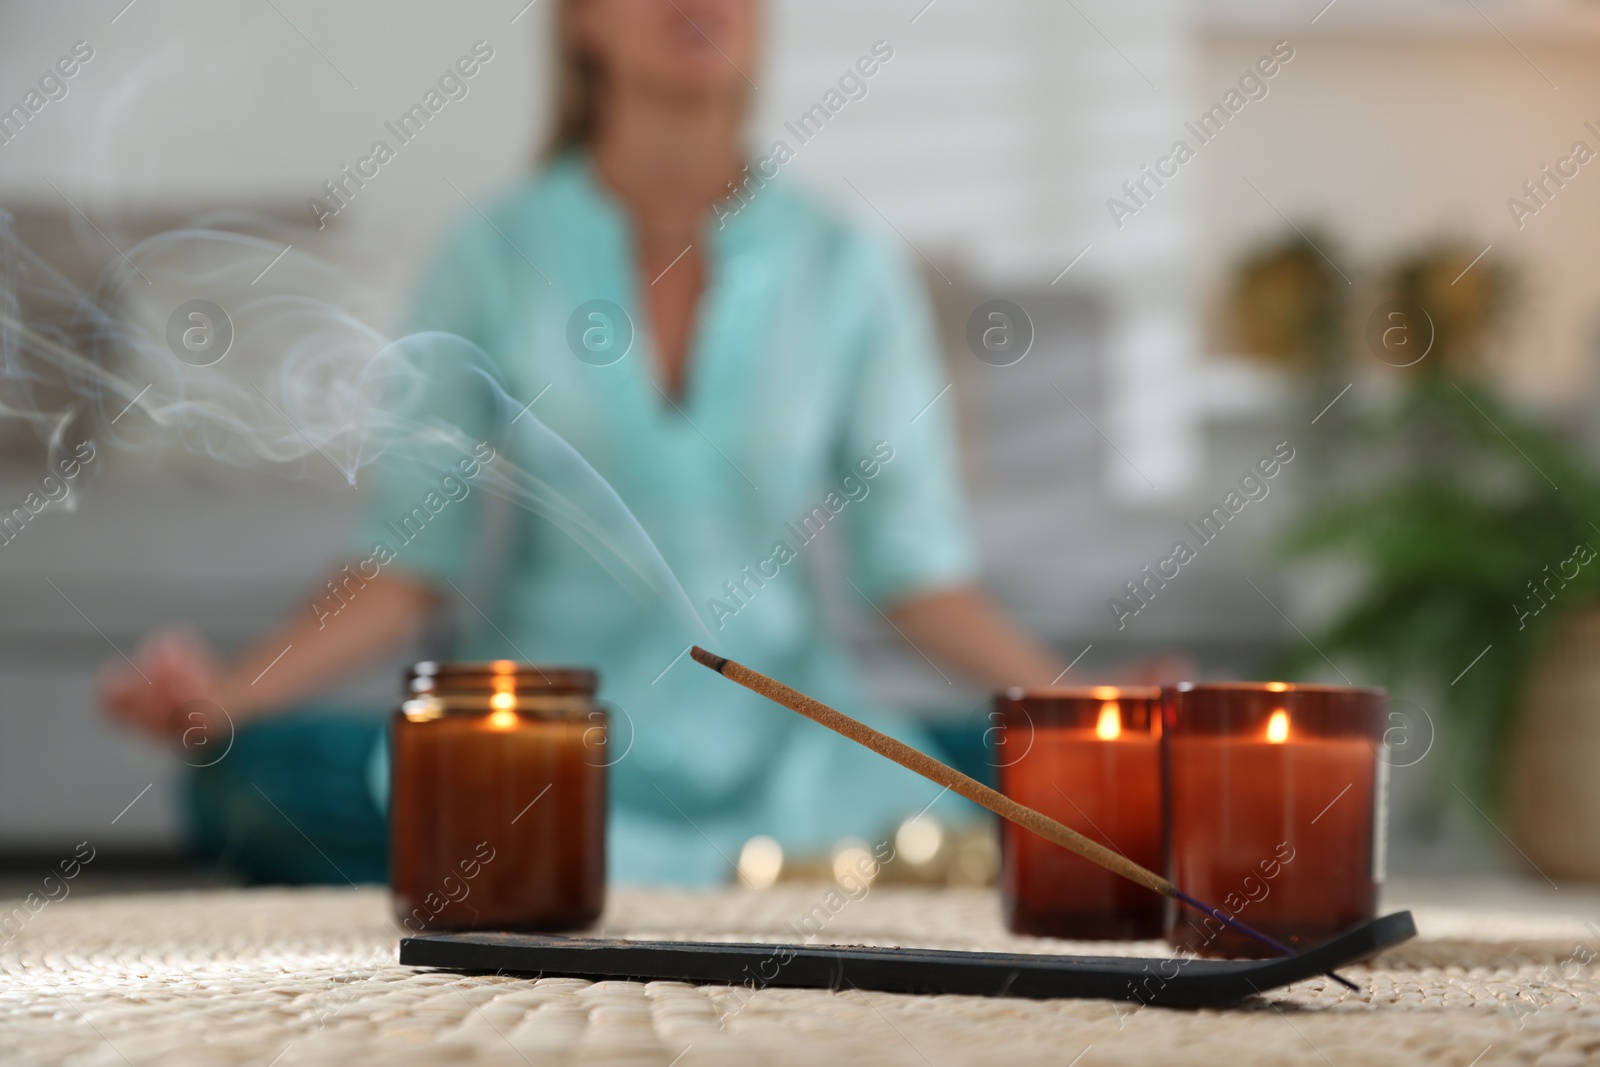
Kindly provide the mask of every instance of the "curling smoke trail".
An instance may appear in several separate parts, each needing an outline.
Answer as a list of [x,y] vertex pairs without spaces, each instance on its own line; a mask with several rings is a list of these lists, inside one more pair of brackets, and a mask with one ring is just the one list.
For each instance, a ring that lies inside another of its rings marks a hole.
[[[353,486],[363,470],[401,469],[432,476],[450,471],[484,439],[505,444],[475,483],[552,523],[577,542],[638,601],[665,607],[694,633],[708,634],[689,598],[643,527],[610,485],[565,441],[512,399],[496,367],[480,349],[460,337],[437,332],[391,339],[364,322],[357,311],[373,302],[324,262],[253,236],[208,229],[175,230],[144,240],[118,260],[90,293],[81,291],[17,238],[8,215],[0,211],[0,417],[29,424],[56,460],[72,440],[93,439],[120,451],[180,445],[221,464],[296,472],[326,460]],[[440,397],[453,397],[454,409],[440,410]]]

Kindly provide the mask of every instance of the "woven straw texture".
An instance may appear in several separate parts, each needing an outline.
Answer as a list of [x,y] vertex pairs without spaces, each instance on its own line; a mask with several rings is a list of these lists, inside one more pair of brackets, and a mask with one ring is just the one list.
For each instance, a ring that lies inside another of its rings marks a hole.
[[[1417,911],[1422,937],[1346,974],[1365,990],[1355,995],[1324,979],[1308,981],[1230,1011],[1173,1011],[1091,1001],[1039,1001],[778,989],[758,991],[688,985],[465,976],[400,968],[384,895],[376,890],[280,889],[93,897],[46,905],[0,951],[0,1061],[6,1064],[195,1065],[596,1064],[610,1065],[801,1064],[991,1065],[1306,1064],[1320,1067],[1389,1063],[1486,1067],[1502,1064],[1572,1065],[1600,1062],[1600,995],[1594,934],[1577,920],[1444,909]],[[991,892],[880,887],[830,913],[821,938],[837,942],[1108,954],[1118,946],[1020,939],[1005,934]],[[795,942],[791,925],[825,899],[821,887],[787,886],[765,892],[615,892],[603,929],[613,935]],[[1130,954],[1159,954],[1160,945],[1121,946]]]

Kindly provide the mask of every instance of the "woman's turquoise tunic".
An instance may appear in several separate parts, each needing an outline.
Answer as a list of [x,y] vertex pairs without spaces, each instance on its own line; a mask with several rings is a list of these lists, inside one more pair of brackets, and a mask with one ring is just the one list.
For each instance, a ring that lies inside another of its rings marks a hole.
[[[410,328],[455,333],[484,349],[515,401],[566,440],[614,487],[675,573],[707,630],[699,633],[663,605],[634,597],[578,544],[540,516],[516,509],[489,593],[474,598],[461,657],[594,665],[602,674],[601,697],[615,708],[611,790],[611,871],[622,882],[710,883],[727,880],[743,840],[765,833],[795,851],[821,850],[847,835],[874,843],[937,798],[937,787],[700,667],[682,652],[694,640],[924,746],[916,725],[872,709],[824,606],[826,586],[869,617],[899,599],[974,580],[976,568],[957,472],[951,402],[920,280],[900,256],[777,180],[717,207],[699,239],[708,279],[691,337],[684,394],[670,398],[661,387],[648,331],[645,292],[628,217],[598,182],[585,155],[561,158],[455,231],[424,276]],[[400,544],[396,525],[439,480],[436,475],[379,462],[362,484],[365,516],[354,547],[365,555],[380,541],[394,550],[388,569],[464,592],[490,495],[476,490],[438,510],[421,533]],[[511,433],[494,462],[531,463]],[[434,401],[445,412],[464,408],[442,382]]]

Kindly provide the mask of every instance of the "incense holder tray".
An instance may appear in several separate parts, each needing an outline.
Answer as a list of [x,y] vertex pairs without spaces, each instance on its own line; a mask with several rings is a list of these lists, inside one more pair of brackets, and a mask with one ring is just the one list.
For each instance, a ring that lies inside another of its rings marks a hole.
[[1123,1000],[1162,1007],[1227,1007],[1259,994],[1351,964],[1416,936],[1414,920],[1408,910],[1368,921],[1293,956],[1266,960],[1232,960],[1067,956],[851,946],[638,941],[492,932],[420,935],[400,941],[400,964],[465,972],[643,981],[662,980],[755,987],[858,989],[899,993]]

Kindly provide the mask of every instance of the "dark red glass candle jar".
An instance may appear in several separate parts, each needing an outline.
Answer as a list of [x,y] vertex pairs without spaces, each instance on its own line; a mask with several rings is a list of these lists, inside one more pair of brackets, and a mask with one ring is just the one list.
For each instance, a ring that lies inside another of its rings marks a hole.
[[[1182,890],[1294,948],[1303,948],[1375,915],[1384,869],[1385,762],[1383,741],[1386,693],[1379,689],[1275,683],[1184,684],[1162,690],[1163,762],[1166,776],[1167,876]],[[1189,909],[1166,903],[1165,936],[1173,946],[1206,955],[1265,956],[1272,951]]]
[[[1150,869],[1160,869],[1162,835],[1160,780],[1158,689],[1099,687],[1087,688],[1010,689],[994,699],[999,728],[996,747],[1001,791]],[[1008,927],[1016,933],[1072,938],[1155,938],[1162,930],[1162,898],[1150,890],[1107,871],[1007,821],[1002,824],[1002,890]]]
[[605,889],[607,715],[593,700],[599,679],[592,670],[498,662],[416,665],[407,681],[409,695],[395,715],[392,734],[391,823],[391,882],[397,920],[413,932],[474,929],[559,930],[587,926],[601,914]]

